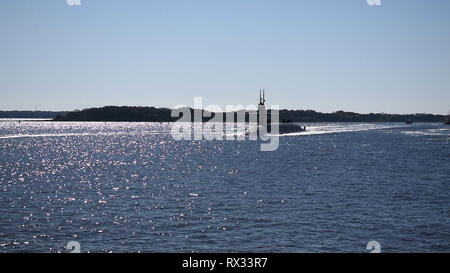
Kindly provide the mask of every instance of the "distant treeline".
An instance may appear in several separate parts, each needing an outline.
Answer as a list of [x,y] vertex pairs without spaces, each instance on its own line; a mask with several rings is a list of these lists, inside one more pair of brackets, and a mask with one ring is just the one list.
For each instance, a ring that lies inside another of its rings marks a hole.
[[280,110],[280,119],[289,119],[294,121],[313,122],[405,122],[409,121],[418,122],[443,122],[446,116],[442,115],[438,115],[421,113],[411,114],[394,114],[378,113],[362,114],[351,112],[338,111],[331,113],[322,113],[311,110]]
[[57,115],[54,119],[54,121],[115,121],[144,122],[170,122],[175,121],[179,118],[171,118],[171,109],[167,108],[144,107],[116,106],[107,106],[100,108],[91,108],[78,111],[80,110],[73,111],[63,115]]
[[[91,108],[78,111],[74,111],[66,113],[58,113],[53,120],[58,121],[116,121],[139,122],[173,122],[179,119],[179,117],[171,117],[171,109],[167,108],[144,107],[116,106],[108,106],[100,108]],[[296,122],[405,122],[409,121],[418,122],[444,122],[445,115],[421,114],[409,114],[405,115],[380,113],[362,114],[351,112],[338,111],[331,113],[322,113],[311,110],[280,110],[280,121],[285,120]],[[193,109],[184,108],[190,112],[193,118]],[[211,118],[203,118],[204,122]],[[246,115],[246,121],[248,121],[248,112]],[[223,115],[225,121],[225,113],[219,113]],[[238,113],[234,113],[235,119]]]
[[59,115],[62,116],[67,114],[69,112],[62,112],[42,111],[0,111],[0,118],[41,118],[52,119]]

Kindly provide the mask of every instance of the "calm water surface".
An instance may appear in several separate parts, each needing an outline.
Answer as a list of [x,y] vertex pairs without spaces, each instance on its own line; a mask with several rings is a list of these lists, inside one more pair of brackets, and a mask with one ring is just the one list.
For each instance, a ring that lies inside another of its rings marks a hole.
[[450,252],[450,127],[440,124],[388,124],[339,123],[307,124],[308,132],[281,137],[279,149],[274,152],[261,152],[259,141],[176,141],[170,136],[170,124],[148,123],[63,123],[2,121],[0,128],[0,252],[65,252],[66,243],[74,240],[80,243],[83,252],[367,252],[366,245],[371,240],[379,241],[384,252]]

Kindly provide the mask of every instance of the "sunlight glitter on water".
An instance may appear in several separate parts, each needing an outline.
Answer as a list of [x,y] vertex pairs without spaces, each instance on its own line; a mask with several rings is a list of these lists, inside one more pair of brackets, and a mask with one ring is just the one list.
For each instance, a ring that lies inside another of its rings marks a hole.
[[66,243],[75,239],[81,243],[83,250],[92,252],[145,251],[173,252],[177,251],[318,252],[362,252],[369,240],[378,239],[386,252],[409,251],[450,251],[450,225],[446,219],[450,204],[448,128],[441,124],[412,124],[305,123],[311,135],[281,137],[278,151],[261,153],[258,141],[176,141],[170,136],[171,124],[149,123],[101,123],[1,122],[0,127],[0,196],[1,207],[0,251],[64,252]]

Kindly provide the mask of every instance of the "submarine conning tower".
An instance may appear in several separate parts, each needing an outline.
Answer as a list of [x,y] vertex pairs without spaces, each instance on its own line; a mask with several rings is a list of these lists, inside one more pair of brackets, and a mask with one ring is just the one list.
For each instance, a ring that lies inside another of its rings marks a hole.
[[[261,90],[260,91],[260,101],[258,105],[258,109],[257,114],[258,124],[267,124],[268,120],[267,119],[267,110],[265,104],[266,100],[265,99],[265,90],[263,89]],[[265,117],[266,120],[260,120],[260,117]]]
[[259,105],[265,105],[265,90],[263,89],[261,90],[260,91],[260,100]]

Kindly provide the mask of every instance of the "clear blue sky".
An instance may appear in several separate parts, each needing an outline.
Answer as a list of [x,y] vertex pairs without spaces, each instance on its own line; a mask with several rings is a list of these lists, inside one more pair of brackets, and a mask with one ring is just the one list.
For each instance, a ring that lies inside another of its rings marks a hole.
[[68,6],[65,0],[0,0],[0,110],[22,109],[59,110],[69,110],[108,105],[150,105],[171,107],[178,104],[193,105],[193,96],[204,96],[204,104],[257,104],[259,88],[266,88],[269,103],[292,109],[312,109],[325,112],[340,110],[363,112],[411,113],[422,112],[446,114],[450,109],[450,0],[382,0],[382,6],[368,6],[365,0],[179,0],[81,0],[81,6]]

